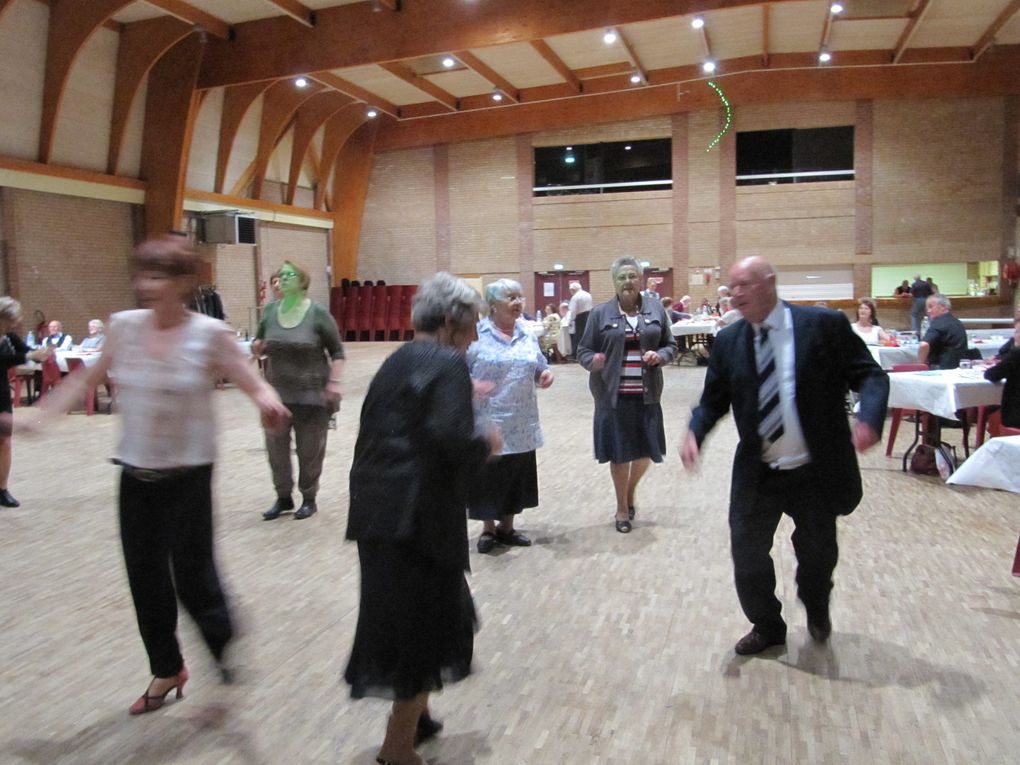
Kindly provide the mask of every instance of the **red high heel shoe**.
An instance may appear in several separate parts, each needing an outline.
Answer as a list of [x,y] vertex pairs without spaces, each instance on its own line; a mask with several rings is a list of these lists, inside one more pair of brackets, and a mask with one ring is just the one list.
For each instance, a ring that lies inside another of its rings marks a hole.
[[182,666],[181,671],[173,678],[175,682],[160,695],[150,695],[147,689],[129,708],[130,715],[138,715],[158,710],[164,705],[166,696],[172,691],[176,690],[176,699],[181,700],[183,696],[183,688],[189,677],[186,667]]

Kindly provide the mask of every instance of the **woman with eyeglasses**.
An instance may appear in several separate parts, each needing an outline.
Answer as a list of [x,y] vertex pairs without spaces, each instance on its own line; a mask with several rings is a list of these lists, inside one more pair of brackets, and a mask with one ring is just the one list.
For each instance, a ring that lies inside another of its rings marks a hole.
[[486,286],[485,297],[491,314],[478,323],[478,338],[468,349],[467,360],[476,389],[476,403],[480,416],[500,429],[503,439],[500,459],[487,463],[472,486],[468,500],[469,519],[483,521],[483,529],[476,546],[480,553],[489,553],[498,545],[526,547],[532,544],[529,538],[514,528],[515,517],[525,509],[538,506],[538,489],[536,449],[543,444],[536,393],[536,388],[548,388],[553,382],[554,376],[536,338],[521,319],[524,303],[521,284],[509,279],[501,279]]
[[660,404],[663,382],[661,367],[673,360],[677,347],[671,331],[671,323],[661,302],[642,297],[640,289],[642,268],[633,257],[619,257],[612,264],[610,270],[616,296],[592,310],[577,352],[578,361],[590,372],[589,387],[595,401],[594,425],[595,455],[600,463],[609,462],[616,500],[615,527],[619,533],[630,533],[635,515],[635,495],[638,484],[652,461],[661,463],[665,448],[663,417]]
[[316,497],[326,449],[327,433],[330,417],[339,409],[344,353],[337,325],[327,309],[313,302],[307,295],[310,279],[308,273],[290,261],[285,261],[279,270],[281,298],[266,305],[252,346],[253,354],[267,356],[266,377],[292,413],[291,426],[282,431],[266,431],[265,440],[277,501],[262,515],[265,521],[275,520],[295,507],[291,494],[294,486],[293,469],[291,461],[291,428],[294,433],[298,465],[298,486],[303,502],[292,517],[299,520],[311,517],[317,510]]

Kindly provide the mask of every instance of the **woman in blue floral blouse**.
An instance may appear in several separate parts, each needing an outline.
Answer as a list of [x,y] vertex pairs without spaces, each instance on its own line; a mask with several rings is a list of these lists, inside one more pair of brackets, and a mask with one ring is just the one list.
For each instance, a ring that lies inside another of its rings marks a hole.
[[485,465],[469,495],[469,518],[483,521],[484,527],[477,544],[479,553],[490,553],[497,544],[528,547],[532,541],[514,528],[515,516],[525,509],[538,506],[538,493],[536,449],[543,444],[536,394],[536,388],[548,388],[553,382],[554,376],[536,338],[521,319],[524,302],[521,285],[511,279],[501,279],[486,286],[485,297],[490,307],[490,315],[478,324],[478,338],[468,349],[467,359],[476,390],[476,403],[479,417],[498,427],[502,431],[503,445],[500,459]]

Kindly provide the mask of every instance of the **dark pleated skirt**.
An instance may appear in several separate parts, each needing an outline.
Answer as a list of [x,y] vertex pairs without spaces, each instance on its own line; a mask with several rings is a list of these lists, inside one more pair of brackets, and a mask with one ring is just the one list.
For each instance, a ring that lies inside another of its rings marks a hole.
[[596,459],[601,463],[610,462],[619,464],[649,457],[653,462],[660,463],[666,451],[662,409],[659,403],[646,404],[641,396],[619,396],[616,408],[596,405],[594,417],[594,448]]
[[526,508],[535,507],[539,504],[536,451],[504,455],[498,459],[486,464],[476,476],[469,491],[468,506],[469,517],[473,520],[498,520],[501,516],[519,514]]
[[361,576],[360,609],[354,642],[345,674],[353,698],[373,697],[407,700],[421,693],[441,690],[445,683],[457,682],[470,674],[477,618],[463,570],[441,568],[417,551],[395,543],[358,542]]

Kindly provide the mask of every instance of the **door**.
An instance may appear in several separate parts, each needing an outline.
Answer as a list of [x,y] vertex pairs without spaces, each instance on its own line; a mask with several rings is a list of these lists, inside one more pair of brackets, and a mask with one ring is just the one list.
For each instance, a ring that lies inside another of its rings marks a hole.
[[643,284],[642,289],[645,289],[649,278],[656,280],[656,287],[655,291],[659,293],[660,297],[672,297],[675,301],[679,297],[673,294],[673,276],[671,268],[665,269],[645,268],[643,276]]
[[549,272],[534,272],[534,302],[528,312],[533,314],[535,310],[541,310],[545,316],[548,304],[557,308],[561,302],[569,302],[571,295],[568,284],[573,281],[579,282],[584,290],[589,291],[589,271],[553,271]]

